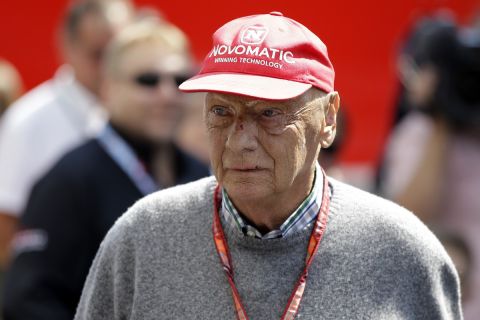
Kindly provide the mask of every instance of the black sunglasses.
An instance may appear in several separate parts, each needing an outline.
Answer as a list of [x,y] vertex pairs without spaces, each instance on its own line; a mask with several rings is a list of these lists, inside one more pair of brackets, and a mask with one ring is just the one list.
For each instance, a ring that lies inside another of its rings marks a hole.
[[133,78],[136,84],[145,87],[153,88],[157,86],[164,81],[168,79],[172,79],[175,83],[178,86],[185,81],[191,77],[188,75],[163,74],[155,72],[145,72],[137,75]]

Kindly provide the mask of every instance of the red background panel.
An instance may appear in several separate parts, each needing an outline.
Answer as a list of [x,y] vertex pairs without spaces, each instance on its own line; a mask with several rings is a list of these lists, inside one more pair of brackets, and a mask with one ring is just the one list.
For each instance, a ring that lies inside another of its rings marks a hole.
[[[345,148],[342,155],[343,160],[350,162],[364,162],[376,164],[382,151],[382,146],[390,126],[390,117],[396,96],[397,84],[395,72],[395,57],[398,46],[409,25],[416,17],[442,7],[451,9],[461,23],[467,23],[479,6],[479,0],[376,0],[354,1],[258,0],[230,1],[222,0],[200,1],[176,1],[136,0],[137,6],[149,6],[162,10],[165,16],[184,30],[191,39],[196,56],[200,59],[210,50],[211,35],[220,25],[239,16],[280,10],[285,15],[300,21],[318,35],[327,45],[336,70],[336,89],[340,92],[343,107],[347,112],[349,125]],[[10,61],[19,69],[28,89],[51,77],[60,60],[56,48],[56,31],[63,12],[68,2],[64,0],[37,1],[3,0],[0,4],[0,56]]]

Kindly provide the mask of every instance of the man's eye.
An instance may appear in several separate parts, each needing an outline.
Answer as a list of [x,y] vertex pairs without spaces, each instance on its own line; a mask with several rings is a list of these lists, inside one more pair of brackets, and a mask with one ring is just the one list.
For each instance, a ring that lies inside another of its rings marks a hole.
[[274,117],[280,114],[281,113],[277,110],[273,109],[266,109],[264,110],[263,110],[261,114],[262,114],[263,117],[269,118]]
[[214,106],[211,110],[215,115],[220,116],[227,116],[228,114],[228,112],[227,108],[220,106]]

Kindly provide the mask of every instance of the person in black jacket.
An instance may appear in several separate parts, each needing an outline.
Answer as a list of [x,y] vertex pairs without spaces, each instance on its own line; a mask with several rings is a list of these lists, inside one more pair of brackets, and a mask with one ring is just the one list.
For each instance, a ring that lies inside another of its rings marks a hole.
[[14,258],[6,277],[3,313],[5,320],[18,319],[72,319],[91,263],[103,238],[120,214],[144,195],[166,187],[187,182],[209,175],[208,168],[181,150],[172,142],[177,118],[181,112],[182,96],[176,86],[190,75],[192,66],[186,38],[180,30],[166,22],[150,20],[138,22],[120,32],[110,45],[105,56],[105,77],[102,89],[102,100],[110,115],[110,121],[97,138],[89,141],[65,155],[35,186],[21,221],[21,227],[13,243]]

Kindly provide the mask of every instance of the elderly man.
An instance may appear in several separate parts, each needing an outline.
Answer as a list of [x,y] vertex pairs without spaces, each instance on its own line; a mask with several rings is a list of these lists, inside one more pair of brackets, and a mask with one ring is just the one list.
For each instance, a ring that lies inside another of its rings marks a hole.
[[75,319],[294,319],[461,319],[458,278],[451,261],[431,232],[410,213],[396,205],[327,177],[315,161],[321,149],[328,147],[334,138],[339,96],[334,90],[334,73],[324,43],[307,28],[277,12],[268,14],[243,17],[227,23],[214,34],[212,51],[207,55],[200,73],[180,86],[184,91],[206,91],[205,119],[211,146],[211,161],[215,176],[149,196],[132,207],[115,225],[102,244],[86,282]]

